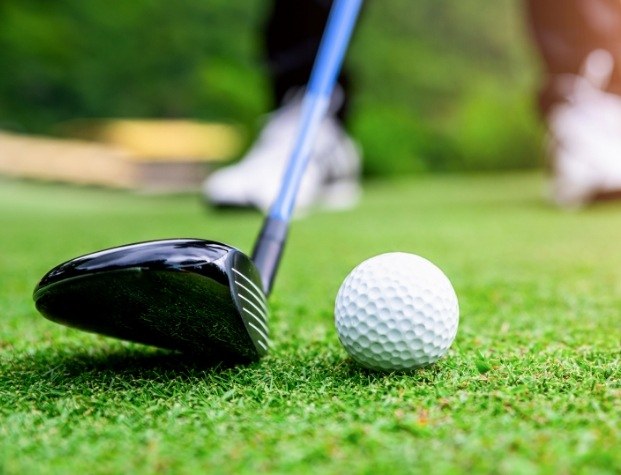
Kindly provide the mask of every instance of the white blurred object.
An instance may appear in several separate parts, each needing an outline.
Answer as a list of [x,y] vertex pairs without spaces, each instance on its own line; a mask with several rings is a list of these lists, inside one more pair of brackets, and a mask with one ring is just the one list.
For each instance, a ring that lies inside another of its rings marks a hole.
[[567,75],[559,78],[561,88],[565,90],[566,101],[553,108],[548,119],[550,138],[549,144],[553,170],[553,184],[552,191],[554,202],[565,207],[581,207],[601,195],[621,192],[621,97],[604,91],[612,75],[614,64],[613,56],[605,50],[595,50],[587,56],[581,76]]
[[[214,172],[203,184],[203,193],[206,200],[217,206],[252,207],[267,211],[278,191],[283,173],[293,147],[301,113],[301,96],[293,98],[281,108],[272,113],[254,145],[239,163]],[[296,205],[296,211],[303,210],[313,205],[321,205],[331,208],[341,209],[351,207],[357,203],[360,193],[359,179],[361,162],[359,150],[342,128],[333,114],[329,113],[320,125],[308,165],[299,190]]]

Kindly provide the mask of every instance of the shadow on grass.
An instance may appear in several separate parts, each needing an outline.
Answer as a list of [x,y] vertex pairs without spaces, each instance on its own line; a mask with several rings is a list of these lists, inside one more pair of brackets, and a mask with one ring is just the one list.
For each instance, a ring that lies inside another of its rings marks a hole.
[[73,348],[49,349],[17,355],[4,361],[0,367],[0,371],[5,381],[10,380],[14,390],[32,391],[33,385],[62,390],[81,383],[110,385],[111,389],[117,386],[122,389],[137,388],[148,383],[166,383],[174,380],[183,381],[202,379],[211,374],[217,374],[219,378],[227,379],[224,373],[235,368],[242,363],[225,362],[220,359],[172,352],[144,347],[131,345],[112,348],[104,347],[91,349],[87,351]]
[[399,384],[403,382],[423,386],[434,386],[440,381],[445,381],[465,372],[466,368],[464,362],[453,354],[445,356],[433,364],[407,370],[379,370],[363,367],[348,355],[335,343],[334,346],[328,347],[323,346],[319,347],[315,346],[291,348],[284,359],[282,350],[269,362],[271,367],[275,367],[275,372],[289,372],[295,375],[295,380],[300,384],[307,382],[325,385],[333,383],[338,385],[366,387]]
[[72,410],[80,411],[97,406],[109,408],[122,404],[141,405],[140,401],[162,400],[166,401],[196,398],[203,400],[224,395],[234,386],[241,388],[251,386],[255,377],[253,369],[257,364],[243,366],[251,373],[244,376],[244,371],[236,366],[213,359],[198,359],[192,356],[135,346],[113,346],[95,347],[87,350],[72,348],[49,348],[44,350],[23,352],[0,359],[0,418],[15,413],[28,413],[34,411],[44,417],[55,417]]
[[95,354],[79,352],[58,357],[60,364],[64,366],[70,374],[79,374],[85,371],[111,371],[120,375],[135,376],[153,373],[162,374],[168,374],[172,377],[185,374],[196,374],[233,368],[241,363],[233,363],[214,357],[209,357],[178,353],[170,351],[145,348],[131,348],[116,351],[96,353]]
[[375,370],[362,367],[349,358],[345,363],[345,375],[352,381],[361,384],[372,384],[397,378],[406,378],[421,384],[433,384],[448,368],[444,368],[443,362],[426,366],[415,368],[408,370]]
[[194,356],[164,351],[138,345],[112,342],[86,348],[75,345],[64,347],[55,346],[35,351],[23,351],[0,359],[0,414],[18,407],[38,410],[47,417],[57,415],[59,410],[75,404],[81,408],[99,404],[106,407],[112,407],[120,402],[150,400],[182,400],[197,397],[201,400],[213,399],[226,401],[233,394],[255,401],[262,401],[270,394],[282,395],[291,393],[301,397],[316,398],[317,387],[328,394],[340,395],[344,388],[383,393],[391,388],[419,387],[421,391],[442,386],[455,379],[457,370],[453,358],[443,359],[442,363],[406,372],[378,372],[362,368],[338,352],[329,352],[275,353],[262,361],[241,366],[223,362],[216,359],[199,359]]

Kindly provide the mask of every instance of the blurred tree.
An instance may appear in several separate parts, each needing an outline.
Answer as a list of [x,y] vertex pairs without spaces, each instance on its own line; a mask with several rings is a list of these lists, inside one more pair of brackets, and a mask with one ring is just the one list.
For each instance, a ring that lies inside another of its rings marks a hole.
[[359,74],[353,128],[367,153],[366,166],[369,173],[430,171],[443,170],[480,170],[534,166],[539,164],[541,133],[534,108],[533,91],[536,74],[523,21],[522,6],[520,0],[498,0],[491,2],[480,0],[391,0],[384,2],[370,2],[351,54],[351,60]]
[[[0,11],[0,127],[29,132],[50,132],[56,123],[75,118],[106,117],[188,117],[237,121],[256,128],[258,117],[270,107],[261,62],[260,28],[267,1],[185,0],[135,0],[111,3],[103,0],[1,0]],[[529,57],[519,0],[388,0],[368,3],[348,59],[356,77],[352,130],[365,149],[366,172],[372,174],[464,169],[488,169],[532,166],[538,163],[539,130],[531,104],[535,70]]]
[[[0,120],[28,131],[43,131],[56,122],[77,117],[123,116],[128,117],[231,117],[243,120],[257,115],[265,106],[265,98],[261,91],[261,72],[256,63],[257,35],[255,21],[263,2],[255,0],[241,4],[223,1],[179,0],[173,4],[162,0],[134,0],[112,4],[102,0],[65,0],[57,2],[42,0],[3,0],[0,21],[0,64],[5,72],[0,79]],[[230,96],[228,81],[240,82],[239,95],[243,101]],[[246,94],[248,87],[258,93]]]

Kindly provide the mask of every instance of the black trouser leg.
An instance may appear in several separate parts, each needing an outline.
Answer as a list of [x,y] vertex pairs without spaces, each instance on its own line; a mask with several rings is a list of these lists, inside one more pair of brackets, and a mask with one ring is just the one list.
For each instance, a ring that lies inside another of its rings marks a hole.
[[[265,26],[264,34],[269,78],[271,82],[273,97],[275,105],[280,105],[285,95],[290,89],[303,86],[307,83],[330,9],[332,0],[272,0],[272,6],[270,14]],[[346,117],[348,110],[348,98],[350,90],[350,84],[347,71],[343,70],[338,79],[339,84],[344,94],[344,101],[336,115],[343,121]]]

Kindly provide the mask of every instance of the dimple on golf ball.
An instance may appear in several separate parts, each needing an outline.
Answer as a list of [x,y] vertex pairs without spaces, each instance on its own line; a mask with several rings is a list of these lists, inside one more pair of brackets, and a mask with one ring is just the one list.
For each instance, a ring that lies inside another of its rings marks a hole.
[[431,364],[444,355],[454,340],[457,330],[459,318],[459,309],[457,297],[449,280],[441,270],[428,260],[416,255],[402,252],[394,252],[379,255],[366,260],[353,269],[340,287],[335,304],[335,324],[340,341],[353,359],[364,367],[377,370],[407,370]]

